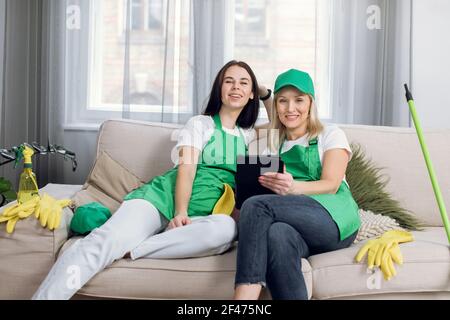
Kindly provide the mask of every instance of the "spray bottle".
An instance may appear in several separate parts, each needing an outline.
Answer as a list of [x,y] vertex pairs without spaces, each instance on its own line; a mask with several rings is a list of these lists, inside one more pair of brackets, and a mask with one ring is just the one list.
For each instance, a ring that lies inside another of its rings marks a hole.
[[17,150],[16,164],[21,157],[25,158],[24,159],[24,169],[20,176],[19,184],[19,188],[17,196],[18,203],[24,203],[36,196],[39,196],[38,187],[37,183],[36,176],[32,170],[32,163],[31,159],[34,153],[33,149],[32,149],[25,145],[21,145]]

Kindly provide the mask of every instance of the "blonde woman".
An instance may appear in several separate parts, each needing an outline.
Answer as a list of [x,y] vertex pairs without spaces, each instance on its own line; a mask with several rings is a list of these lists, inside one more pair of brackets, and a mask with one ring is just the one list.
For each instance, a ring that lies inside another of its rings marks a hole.
[[272,190],[276,194],[256,196],[249,199],[244,203],[240,211],[237,268],[235,283],[235,299],[257,299],[263,286],[267,286],[274,299],[307,299],[308,295],[301,270],[301,258],[347,247],[355,240],[360,224],[357,205],[353,199],[345,179],[345,172],[352,153],[344,132],[336,126],[323,126],[318,118],[313,82],[310,75],[294,68],[277,76],[274,91],[274,101],[271,118],[271,128],[279,130],[279,139],[272,143],[285,164],[285,173],[266,173],[259,178],[262,185]]

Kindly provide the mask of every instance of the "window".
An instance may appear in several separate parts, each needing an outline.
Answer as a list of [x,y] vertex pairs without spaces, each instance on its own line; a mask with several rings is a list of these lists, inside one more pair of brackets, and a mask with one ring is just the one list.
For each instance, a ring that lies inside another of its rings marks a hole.
[[329,105],[329,53],[331,0],[235,0],[235,33],[234,58],[248,62],[255,72],[259,82],[273,89],[275,79],[278,74],[291,68],[301,69],[309,73],[314,81],[319,112],[322,119],[331,118],[331,109]]
[[[132,118],[153,121],[161,121],[161,113],[190,115],[188,69],[189,37],[189,1],[172,1],[169,8],[167,0],[130,0],[131,8],[129,42],[125,41],[126,0],[90,0],[91,12],[88,59],[88,81],[85,108],[77,114],[72,122],[100,121],[112,117],[121,117],[125,105],[129,108]],[[168,9],[169,14],[167,23],[168,39],[165,39],[166,35],[165,21]],[[165,116],[164,120],[177,122],[177,119],[169,120]],[[151,31],[158,29],[156,33]],[[124,58],[128,53],[128,59]]]
[[147,0],[147,18],[146,27],[149,29],[158,29],[162,27],[163,8],[161,0]]
[[144,29],[144,12],[143,8],[144,2],[143,0],[132,0],[131,7],[131,29],[133,30],[137,30]]
[[[193,83],[191,79],[193,66],[189,64],[191,28],[192,24],[191,8],[194,0],[92,0],[80,2],[82,12],[87,12],[83,19],[81,29],[89,32],[70,31],[67,35],[67,88],[66,104],[69,123],[98,123],[108,118],[120,118],[125,110],[132,118],[153,121],[182,122],[193,114],[192,105]],[[234,32],[214,36],[216,40],[233,41],[234,58],[248,62],[253,68],[260,83],[272,88],[276,75],[290,68],[298,68],[310,73],[315,83],[316,95],[321,118],[331,118],[331,109],[329,105],[329,53],[331,0],[233,0],[232,11],[225,13],[218,9],[214,14],[225,14],[234,25]],[[128,2],[130,6],[130,18],[126,19]],[[128,20],[130,25],[127,31],[126,24]],[[172,118],[162,117],[162,113]]]
[[163,25],[163,0],[132,0],[131,5],[131,30],[160,30]]
[[266,21],[267,5],[267,0],[262,1],[254,0],[248,0],[246,1],[236,1],[235,6],[235,37],[237,45],[265,45],[267,42],[267,25]]

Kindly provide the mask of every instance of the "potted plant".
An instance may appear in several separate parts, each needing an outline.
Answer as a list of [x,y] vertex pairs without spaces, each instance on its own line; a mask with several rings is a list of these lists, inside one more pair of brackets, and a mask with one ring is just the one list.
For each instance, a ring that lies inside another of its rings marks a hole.
[[17,196],[15,191],[12,188],[12,186],[11,182],[2,177],[0,177],[0,207],[11,201],[16,200]]

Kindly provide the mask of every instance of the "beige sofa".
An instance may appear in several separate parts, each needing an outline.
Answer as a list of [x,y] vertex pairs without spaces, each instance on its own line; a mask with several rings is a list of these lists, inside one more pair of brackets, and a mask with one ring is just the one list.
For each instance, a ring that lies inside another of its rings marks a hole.
[[[413,211],[428,227],[423,231],[414,233],[415,241],[401,245],[405,265],[396,267],[398,274],[393,280],[386,282],[379,271],[369,272],[364,264],[354,263],[354,257],[362,244],[353,245],[349,248],[324,254],[316,255],[302,261],[302,269],[311,299],[381,299],[450,298],[450,250],[414,129],[383,127],[347,125],[343,127],[350,141],[361,143],[370,157],[390,175],[389,191],[407,208]],[[89,281],[74,298],[191,299],[230,299],[233,293],[235,269],[236,251],[235,247],[222,255],[193,259],[163,260],[141,259],[134,261],[123,259],[117,261]],[[60,228],[54,232],[42,228],[34,218],[19,221],[13,234],[6,234],[4,224],[0,224],[0,299],[29,299],[51,267],[57,256],[77,239],[68,239],[68,226],[73,213],[66,209]],[[179,125],[112,120],[104,123],[99,132],[98,139],[97,156],[104,150],[114,159],[144,182],[172,167],[170,155],[175,142],[174,133]],[[450,130],[426,132],[426,137],[445,201],[450,208]],[[51,184],[44,187],[45,191],[59,198],[69,197],[79,190],[81,186]],[[268,293],[264,292],[262,298],[271,298]]]

